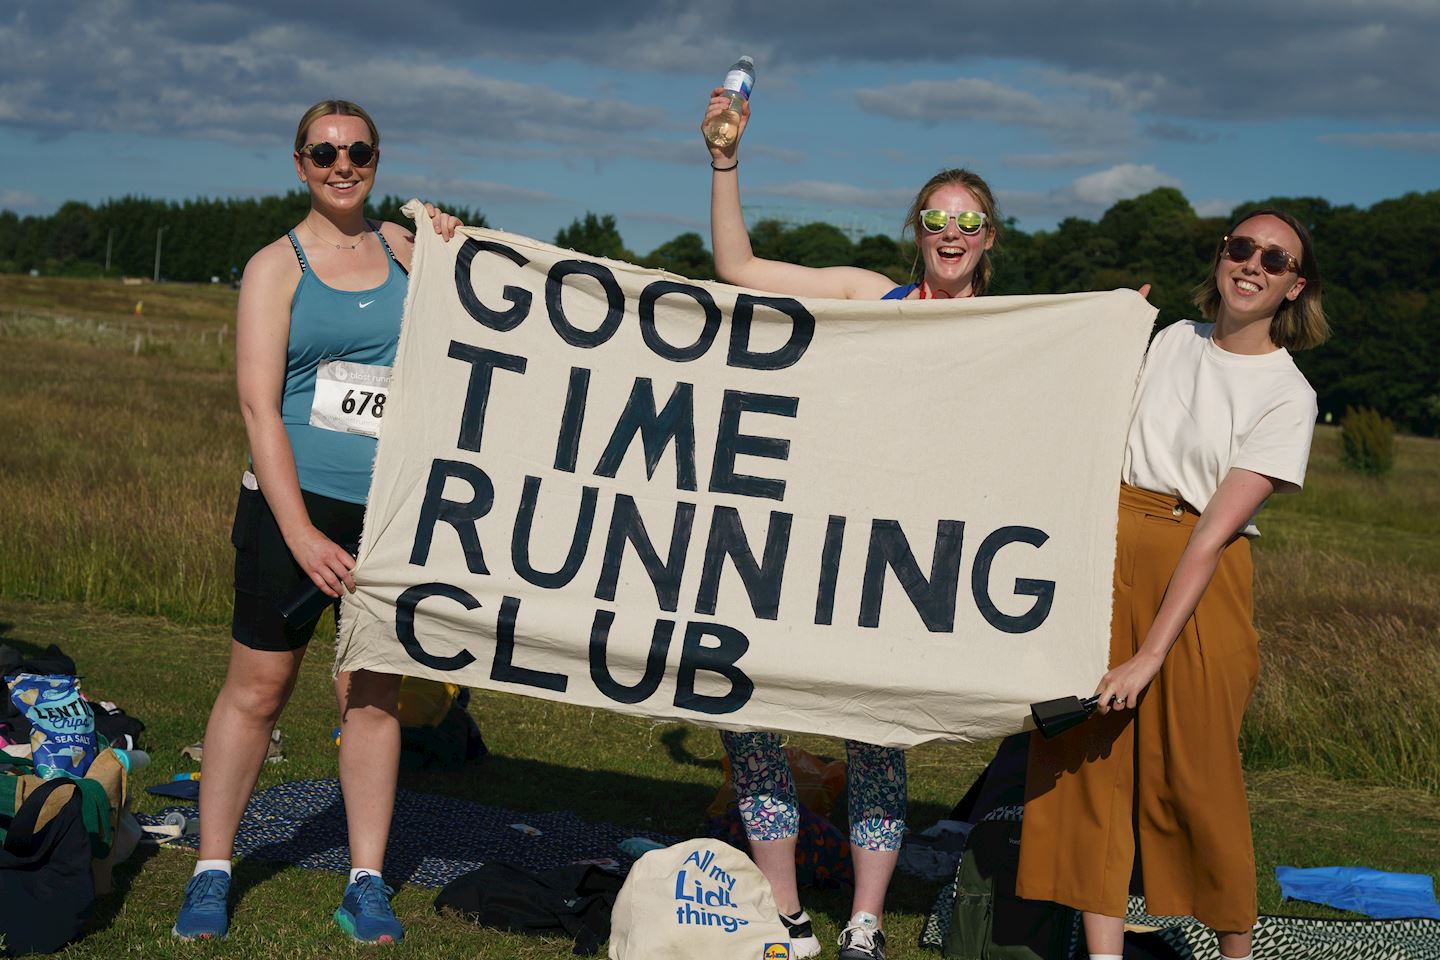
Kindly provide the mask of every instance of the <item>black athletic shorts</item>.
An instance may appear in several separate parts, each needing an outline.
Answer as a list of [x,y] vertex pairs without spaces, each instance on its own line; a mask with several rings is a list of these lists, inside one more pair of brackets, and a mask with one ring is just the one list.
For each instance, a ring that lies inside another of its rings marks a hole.
[[[303,624],[289,624],[279,611],[282,605],[311,580],[292,557],[262,492],[241,486],[231,538],[236,551],[234,609],[232,619],[232,637],[251,649],[270,651],[292,651],[308,644],[319,616]],[[359,542],[365,510],[364,506],[303,491],[302,496],[312,524],[337,543],[352,549]]]

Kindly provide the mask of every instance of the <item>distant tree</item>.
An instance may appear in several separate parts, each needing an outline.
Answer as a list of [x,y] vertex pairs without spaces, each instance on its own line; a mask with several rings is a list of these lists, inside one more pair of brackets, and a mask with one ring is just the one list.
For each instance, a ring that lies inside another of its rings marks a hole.
[[1369,407],[1355,408],[1348,408],[1341,422],[1342,442],[1342,463],[1350,469],[1376,476],[1383,475],[1391,470],[1394,460],[1394,424],[1375,410]]
[[[1239,204],[1236,213],[1270,205],[1290,211],[1310,227],[1322,269],[1324,303],[1334,334],[1323,348],[1298,353],[1295,360],[1317,391],[1321,412],[1337,419],[1347,407],[1372,407],[1403,430],[1440,436],[1440,190],[1382,200],[1367,208],[1333,204],[1319,197],[1271,197]],[[157,232],[165,227],[162,272],[173,280],[203,281],[241,267],[255,251],[297,224],[309,210],[309,194],[294,189],[286,194],[253,198],[201,198],[180,202],[125,195],[93,205],[70,201],[48,216],[24,216],[0,210],[0,270],[95,275],[103,270],[107,241],[111,248],[111,274],[151,275]],[[1163,188],[1113,204],[1098,221],[1068,218],[1051,230],[1027,233],[1007,220],[995,247],[992,294],[1055,293],[1154,284],[1150,299],[1160,310],[1159,325],[1196,315],[1190,293],[1208,269],[1230,217],[1201,218],[1177,189]],[[898,283],[908,281],[915,261],[914,244],[871,235],[854,244],[837,227],[817,223],[789,229],[777,220],[761,220],[750,228],[751,246],[756,256],[815,266],[851,264],[886,274]],[[557,244],[590,254],[636,261],[623,245],[614,216],[588,213],[557,234]],[[713,277],[713,261],[699,234],[685,233],[657,247],[643,262],[687,277]],[[371,202],[372,217],[404,223],[400,197],[387,196]],[[441,201],[437,204],[473,225],[486,225],[481,212]]]
[[1006,217],[991,251],[991,256],[995,271],[988,293],[995,295],[1007,295],[1031,293],[1030,272],[1035,269],[1034,261],[1037,238],[1019,229],[1016,219]]
[[758,222],[751,227],[749,234],[753,254],[764,259],[786,260],[788,251],[788,232],[780,221],[772,219],[766,219]]
[[715,279],[714,260],[699,233],[685,232],[657,247],[641,261],[643,266],[661,269],[693,279]]
[[611,214],[606,214],[602,217],[587,211],[583,219],[577,219],[556,233],[555,245],[590,255],[634,262],[636,256],[625,248],[616,224],[616,218]]
[[855,244],[838,228],[828,223],[812,222],[787,232],[786,238],[789,256],[784,259],[806,266],[819,267],[851,264],[855,254]]
[[[392,195],[386,195],[377,202],[372,199],[369,203],[371,218],[407,225],[411,224],[409,218],[401,212],[401,207],[408,202],[408,198]],[[484,228],[489,225],[485,217],[479,210],[440,201],[432,201],[438,208],[459,218],[468,226]]]
[[901,245],[887,235],[868,235],[861,238],[855,245],[851,262],[856,266],[884,274],[899,283],[908,281],[911,270],[911,264],[903,259]]
[[1098,225],[1100,234],[1113,240],[1119,250],[1134,251],[1160,224],[1189,223],[1196,218],[1194,210],[1180,191],[1172,187],[1160,187],[1137,197],[1116,202],[1102,217]]

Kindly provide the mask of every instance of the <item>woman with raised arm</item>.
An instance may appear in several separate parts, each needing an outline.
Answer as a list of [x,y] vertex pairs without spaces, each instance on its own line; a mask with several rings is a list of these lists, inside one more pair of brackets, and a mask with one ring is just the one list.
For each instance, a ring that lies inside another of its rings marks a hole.
[[[297,177],[310,193],[311,209],[295,228],[257,252],[245,267],[237,314],[237,383],[252,465],[243,478],[232,535],[236,552],[234,609],[228,671],[207,723],[202,752],[200,855],[172,932],[183,939],[224,937],[229,927],[231,858],[241,816],[257,781],[277,718],[288,700],[319,613],[300,623],[288,622],[281,608],[308,583],[334,599],[355,589],[351,551],[359,541],[378,431],[398,336],[415,237],[400,225],[367,220],[363,214],[379,161],[379,132],[368,114],[354,102],[327,99],[306,110],[295,133],[293,160]],[[339,775],[346,808],[352,871],[334,918],[352,939],[371,943],[398,942],[404,937],[381,875],[394,802],[400,743],[395,711],[399,677],[361,671],[340,673],[334,682],[340,713]],[[449,239],[460,221],[427,205],[433,230]]]
[[1316,346],[1329,334],[1320,299],[1321,280],[1311,238],[1303,224],[1282,210],[1264,209],[1241,217],[1219,242],[1207,279],[1196,289],[1195,302],[1208,323],[1182,321],[1159,332],[1149,349],[1136,391],[1122,473],[1109,670],[1095,687],[1100,716],[1050,741],[1032,737],[1017,893],[1024,898],[1057,901],[1081,910],[1091,959],[1120,959],[1128,888],[1138,854],[1149,913],[1193,916],[1216,931],[1223,959],[1248,960],[1257,912],[1253,845],[1237,737],[1259,673],[1249,538],[1257,534],[1254,517],[1271,493],[1298,491],[1304,479],[1317,409],[1315,393],[1292,361],[1290,351]]
[[[981,176],[964,169],[943,169],[922,186],[906,215],[905,228],[915,238],[919,276],[914,283],[898,286],[882,273],[849,266],[814,268],[754,256],[740,208],[738,149],[751,110],[748,101],[743,104],[736,142],[723,148],[710,144],[712,175],[711,229],[717,276],[726,282],[788,296],[883,300],[972,297],[984,294],[994,270],[989,254],[1000,229],[993,194]],[[905,753],[899,749],[846,741],[851,856],[856,870],[852,915],[839,937],[841,960],[885,960],[882,920],[885,898],[904,834],[907,800]],[[799,903],[795,866],[799,818],[796,791],[778,734],[761,732],[721,734],[730,762],[739,809],[754,861],[771,884],[782,919],[791,932],[793,957],[812,957],[821,951],[809,918]],[[730,105],[719,87],[713,93],[702,127]]]

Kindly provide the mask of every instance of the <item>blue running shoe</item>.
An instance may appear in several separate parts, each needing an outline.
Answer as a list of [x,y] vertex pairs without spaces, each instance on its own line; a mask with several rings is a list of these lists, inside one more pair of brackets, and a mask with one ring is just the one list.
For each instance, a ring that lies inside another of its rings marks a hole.
[[229,896],[231,876],[222,870],[207,870],[193,876],[187,885],[182,906],[171,933],[184,940],[222,938],[227,935],[229,922]]
[[394,890],[385,884],[380,876],[363,872],[346,888],[341,906],[334,913],[334,919],[353,939],[366,943],[400,943],[405,933],[389,904]]

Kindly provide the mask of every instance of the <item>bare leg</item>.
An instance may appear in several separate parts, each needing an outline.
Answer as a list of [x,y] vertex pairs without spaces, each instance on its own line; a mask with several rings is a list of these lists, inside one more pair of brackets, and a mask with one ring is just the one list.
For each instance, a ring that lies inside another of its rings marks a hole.
[[352,865],[379,870],[383,868],[394,805],[400,746],[399,724],[396,715],[396,705],[401,678],[396,675],[360,671],[339,673],[335,685],[340,711],[341,738],[339,756],[339,774],[347,815],[347,823]]
[[1251,931],[1237,932],[1225,932],[1217,931],[1218,944],[1223,958],[1242,958],[1250,956],[1253,952]]
[[749,842],[751,857],[760,871],[770,883],[777,907],[780,912],[793,917],[799,913],[801,907],[798,894],[795,865],[795,858],[798,836],[791,836],[786,838],[771,840],[753,840]]
[[224,682],[212,708],[203,740],[200,789],[200,860],[226,860],[232,857],[234,840],[246,804],[254,788],[267,753],[271,732],[293,689],[305,648],[285,652],[257,651],[232,640],[230,660]]
[[1121,955],[1124,951],[1124,922],[1122,917],[1111,917],[1086,911],[1083,915],[1083,922],[1088,952],[1092,954],[1108,954]]
[[855,874],[855,885],[852,912],[865,912],[883,918],[886,893],[898,860],[899,850],[868,850],[851,845],[851,852]]

